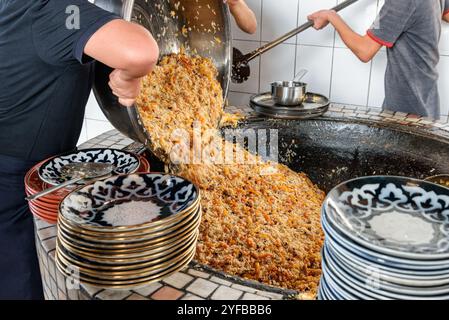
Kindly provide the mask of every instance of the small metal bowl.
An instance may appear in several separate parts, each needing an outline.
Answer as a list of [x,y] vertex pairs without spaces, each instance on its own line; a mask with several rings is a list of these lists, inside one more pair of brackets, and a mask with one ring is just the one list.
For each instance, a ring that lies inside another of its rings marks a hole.
[[307,90],[307,84],[302,82],[288,81],[278,81],[271,84],[271,91],[272,97],[275,103],[279,105],[286,106],[297,106],[302,104],[306,96]]

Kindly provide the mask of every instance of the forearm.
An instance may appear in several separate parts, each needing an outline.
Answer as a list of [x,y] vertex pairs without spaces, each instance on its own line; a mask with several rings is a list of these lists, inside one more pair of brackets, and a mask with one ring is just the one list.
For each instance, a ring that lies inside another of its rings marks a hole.
[[[142,78],[150,73],[153,69],[153,67],[148,69],[136,67],[130,67],[119,69],[115,69],[120,71],[120,76],[123,80],[127,81],[131,81],[134,79]],[[153,66],[155,65],[154,63]]]
[[257,31],[257,21],[256,17],[254,13],[247,5],[244,1],[239,1],[234,4],[229,3],[229,6],[231,13],[234,17],[239,28],[248,33],[253,34]]
[[84,49],[85,54],[97,60],[114,69],[109,76],[109,85],[114,95],[118,97],[118,102],[124,106],[130,106],[134,105],[135,98],[139,95],[141,82],[141,78],[151,72],[158,60],[159,50],[156,42],[148,31],[144,28],[136,24],[117,19],[108,23],[94,33],[87,43]]
[[331,12],[329,15],[329,21],[334,27],[347,47],[362,61],[365,62],[370,61],[372,57],[371,52],[368,47],[370,44],[367,40],[371,40],[366,37],[360,35],[352,30],[340,16],[335,12]]

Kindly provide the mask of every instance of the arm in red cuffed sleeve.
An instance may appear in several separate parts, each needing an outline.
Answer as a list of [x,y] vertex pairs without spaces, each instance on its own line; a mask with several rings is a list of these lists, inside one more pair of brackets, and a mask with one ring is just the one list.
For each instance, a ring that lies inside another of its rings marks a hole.
[[414,15],[416,11],[416,7],[415,0],[386,0],[386,1],[375,21],[371,27],[367,32],[367,35],[372,39],[380,44],[389,48],[393,47],[395,43],[401,36],[410,27],[411,19]]

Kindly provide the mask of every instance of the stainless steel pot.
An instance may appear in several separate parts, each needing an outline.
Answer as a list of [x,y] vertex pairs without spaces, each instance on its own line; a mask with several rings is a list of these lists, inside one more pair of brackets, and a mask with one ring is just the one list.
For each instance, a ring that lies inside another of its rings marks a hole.
[[297,106],[301,105],[304,101],[306,96],[307,90],[307,84],[299,81],[309,72],[306,69],[300,70],[292,81],[279,81],[271,83],[271,94],[273,99],[276,104],[283,106]]
[[282,106],[297,106],[302,104],[305,98],[307,91],[307,85],[306,83],[291,81],[279,81],[271,84],[272,92],[272,97],[275,103]]
[[[230,19],[229,8],[220,0],[93,0],[94,4],[106,10],[121,16],[126,20],[136,22],[145,27],[152,33],[159,45],[161,56],[175,52],[179,52],[183,46],[187,52],[196,53],[213,59],[219,71],[219,80],[222,86],[224,98],[227,97],[231,73],[231,40]],[[96,63],[95,70],[95,78],[93,88],[96,98],[103,112],[112,125],[122,133],[135,141],[148,145],[148,135],[140,122],[137,111],[134,107],[126,108],[120,105],[117,99],[112,93],[108,85],[111,69],[100,63]]]

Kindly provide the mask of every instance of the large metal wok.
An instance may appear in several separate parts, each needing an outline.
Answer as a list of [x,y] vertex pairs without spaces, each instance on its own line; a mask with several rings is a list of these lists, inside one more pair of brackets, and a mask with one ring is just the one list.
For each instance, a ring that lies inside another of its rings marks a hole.
[[[187,52],[196,53],[213,59],[219,71],[219,79],[222,85],[224,98],[227,96],[231,73],[231,40],[230,19],[229,8],[220,0],[93,0],[94,4],[106,10],[121,16],[126,20],[136,22],[145,27],[152,33],[159,45],[161,56],[175,52],[179,52],[183,46]],[[97,100],[104,114],[114,127],[129,138],[147,145],[148,137],[143,127],[140,123],[137,111],[134,107],[126,108],[120,105],[117,99],[112,93],[108,85],[111,69],[100,63],[96,63],[95,69],[94,92]]]

